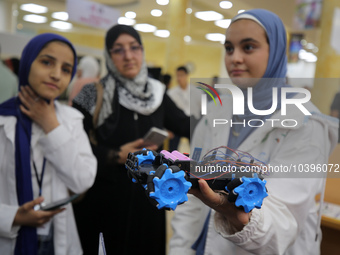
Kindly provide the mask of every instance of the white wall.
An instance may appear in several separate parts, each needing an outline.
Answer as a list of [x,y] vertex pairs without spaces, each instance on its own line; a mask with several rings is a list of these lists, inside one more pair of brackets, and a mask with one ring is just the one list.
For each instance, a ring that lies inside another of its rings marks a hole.
[[[10,57],[16,57],[20,58],[23,50],[25,46],[29,41],[32,37],[27,35],[21,34],[12,34],[4,32],[0,32],[1,57],[1,59],[4,59]],[[86,47],[74,45],[77,52],[78,56],[90,55],[97,58],[101,60],[101,67],[102,75],[106,73],[105,61],[103,55],[103,51],[100,49]]]
[[23,35],[17,34],[12,34],[5,32],[0,32],[1,57],[2,59],[8,57],[16,57],[20,58],[22,50],[31,38],[31,37]]

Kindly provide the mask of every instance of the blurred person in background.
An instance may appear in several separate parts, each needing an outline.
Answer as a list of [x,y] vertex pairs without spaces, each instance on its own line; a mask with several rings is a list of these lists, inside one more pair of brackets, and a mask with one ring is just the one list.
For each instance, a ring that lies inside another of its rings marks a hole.
[[4,64],[18,77],[20,61],[19,58],[13,57],[9,58],[8,58],[4,60]]
[[[167,93],[169,96],[181,110],[183,110],[186,115],[190,117],[190,93],[189,74],[188,70],[185,66],[181,66],[176,69],[176,80],[178,85],[174,87],[168,89]],[[180,142],[181,137],[177,135],[172,134],[169,141],[169,149],[170,151],[177,150]]]
[[72,101],[85,85],[90,83],[94,83],[98,81],[100,77],[100,67],[98,62],[94,57],[90,56],[83,56],[79,62],[78,69],[76,74],[76,78],[72,85],[71,87],[70,85],[70,91],[68,99],[68,104],[72,106]]
[[162,81],[164,85],[165,83],[166,89],[167,91],[170,87],[172,78],[173,77],[169,74],[164,74],[162,77]]
[[[339,92],[334,96],[331,106],[331,111],[330,115],[334,117],[339,119],[340,121],[340,92]],[[339,132],[338,143],[340,142],[340,127],[338,131]]]
[[[13,73],[11,69],[9,69],[1,60],[0,63],[0,103],[1,103],[17,95],[18,89],[18,81],[17,76]],[[1,52],[1,46],[0,48],[0,54]]]
[[[201,99],[199,90],[195,86],[191,86],[189,82],[189,72],[186,66],[179,66],[176,70],[176,80],[178,85],[169,89],[167,93],[172,100],[174,101],[178,108],[179,108],[188,116],[192,118],[192,126],[194,126],[197,121],[200,117],[200,107]],[[170,136],[169,147],[169,151],[177,150],[180,143],[181,137],[172,133]]]

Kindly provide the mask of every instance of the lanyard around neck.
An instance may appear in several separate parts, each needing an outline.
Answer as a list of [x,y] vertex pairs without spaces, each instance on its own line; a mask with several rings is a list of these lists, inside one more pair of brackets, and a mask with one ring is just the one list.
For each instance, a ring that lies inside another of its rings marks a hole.
[[39,198],[42,194],[42,185],[44,174],[46,162],[46,158],[44,156],[43,163],[41,174],[40,177],[39,177],[36,165],[34,161],[33,159],[33,166],[36,178],[39,188]]

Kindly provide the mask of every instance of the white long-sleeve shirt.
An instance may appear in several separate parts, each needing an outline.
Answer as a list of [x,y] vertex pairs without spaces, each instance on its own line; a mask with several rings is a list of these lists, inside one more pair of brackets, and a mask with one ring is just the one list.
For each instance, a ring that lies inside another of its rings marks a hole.
[[188,84],[187,88],[186,89],[182,89],[179,85],[172,88],[167,91],[167,93],[171,99],[175,102],[176,106],[182,110],[188,116],[192,115],[197,119],[201,118],[200,117],[201,105],[201,92],[193,85]]
[[[68,106],[55,102],[55,106],[58,120],[60,125],[46,135],[40,127],[33,123],[32,130],[31,144],[33,152],[33,158],[40,176],[42,168],[43,157],[47,158],[42,188],[42,195],[47,203],[59,200],[69,196],[69,190],[75,193],[82,193],[92,186],[96,174],[97,162],[95,157],[92,152],[88,138],[83,128],[83,116],[76,110]],[[13,254],[17,235],[20,228],[19,226],[11,227],[19,206],[17,201],[15,167],[15,127],[17,119],[12,116],[0,116],[0,254]],[[72,205],[68,204],[65,211],[58,214],[53,217],[55,254],[62,255],[81,255],[82,251],[79,239],[73,214]],[[39,190],[33,167],[32,167],[32,182],[34,198],[38,198]]]

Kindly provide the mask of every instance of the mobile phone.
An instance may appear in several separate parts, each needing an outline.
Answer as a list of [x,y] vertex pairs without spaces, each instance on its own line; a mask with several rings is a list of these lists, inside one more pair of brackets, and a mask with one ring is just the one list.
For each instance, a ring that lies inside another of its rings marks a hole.
[[71,196],[57,201],[51,203],[44,206],[40,206],[39,210],[48,211],[54,210],[59,208],[71,202],[78,197],[79,197],[79,194],[75,194]]
[[162,145],[164,141],[168,136],[168,132],[164,130],[160,129],[156,127],[152,127],[144,137],[144,146],[152,145],[156,145],[158,146]]

